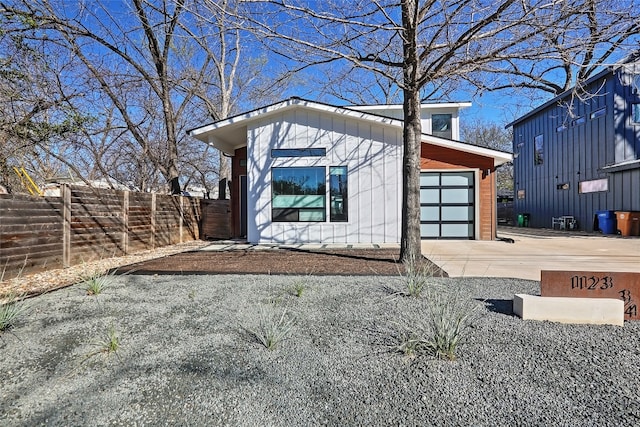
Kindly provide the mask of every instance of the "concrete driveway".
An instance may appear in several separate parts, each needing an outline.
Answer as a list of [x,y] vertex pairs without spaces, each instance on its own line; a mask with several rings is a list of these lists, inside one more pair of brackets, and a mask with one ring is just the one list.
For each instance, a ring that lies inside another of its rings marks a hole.
[[453,241],[447,240],[423,241],[422,248],[423,254],[442,268],[452,277],[505,277],[540,280],[540,270],[621,271],[640,272],[640,238],[636,237],[605,236],[597,234],[505,227],[498,230],[498,237],[513,239],[514,243],[509,243],[502,241]]

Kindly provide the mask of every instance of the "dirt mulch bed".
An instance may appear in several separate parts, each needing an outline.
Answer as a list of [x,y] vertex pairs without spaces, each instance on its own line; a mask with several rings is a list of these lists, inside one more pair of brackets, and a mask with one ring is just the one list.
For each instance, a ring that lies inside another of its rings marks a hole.
[[[117,273],[142,274],[274,274],[297,275],[397,275],[404,270],[402,264],[398,263],[398,250],[382,249],[308,250],[282,248],[278,249],[257,250],[251,249],[215,251],[200,251],[186,252],[120,267]],[[447,273],[426,259],[425,268],[435,276],[446,277]]]

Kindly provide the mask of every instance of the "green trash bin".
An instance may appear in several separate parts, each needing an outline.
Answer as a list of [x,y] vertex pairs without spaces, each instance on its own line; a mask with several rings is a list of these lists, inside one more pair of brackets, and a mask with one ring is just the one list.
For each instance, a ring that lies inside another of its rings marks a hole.
[[523,214],[518,214],[517,221],[518,227],[527,227],[529,226],[530,214],[528,213],[521,213]]

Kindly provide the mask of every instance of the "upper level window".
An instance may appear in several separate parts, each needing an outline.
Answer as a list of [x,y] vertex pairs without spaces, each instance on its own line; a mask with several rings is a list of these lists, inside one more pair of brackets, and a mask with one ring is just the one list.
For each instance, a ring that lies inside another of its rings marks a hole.
[[286,157],[322,157],[326,155],[326,148],[293,148],[289,149],[271,149],[271,158]]
[[579,193],[584,194],[584,193],[601,192],[608,191],[608,181],[607,177],[602,179],[599,179],[579,182]]
[[606,113],[606,107],[602,107],[594,111],[590,114],[590,118],[593,119],[604,116]]
[[534,163],[535,165],[539,165],[543,164],[544,139],[543,135],[542,134],[535,136],[534,143]]
[[575,118],[572,122],[572,126],[577,126],[585,123],[586,121],[585,117],[583,116],[582,116]]
[[431,122],[432,122],[432,135],[449,139],[452,139],[452,114],[433,114]]
[[325,221],[326,179],[326,167],[273,167],[272,172],[272,222],[320,222]]

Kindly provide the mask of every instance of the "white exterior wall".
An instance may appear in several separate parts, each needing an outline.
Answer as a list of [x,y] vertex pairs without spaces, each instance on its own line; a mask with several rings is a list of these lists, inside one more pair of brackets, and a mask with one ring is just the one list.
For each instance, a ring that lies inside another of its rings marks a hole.
[[[396,243],[400,241],[401,227],[402,129],[384,127],[375,123],[344,118],[319,111],[297,109],[286,111],[277,116],[253,123],[247,130],[247,158],[248,208],[247,240],[254,243]],[[327,181],[326,208],[326,222],[271,222],[271,167],[322,166],[327,168],[328,181],[328,166],[348,166],[348,222],[329,222],[329,186]],[[311,148],[326,148],[326,157],[271,158],[270,150],[276,148]]]
[[[421,109],[421,119],[422,133],[431,134],[432,132],[432,114],[452,114],[452,122],[451,126],[452,130],[452,140],[460,140],[459,109],[458,107],[437,107],[437,103],[433,105],[423,106]],[[396,119],[402,120],[404,115],[402,105],[393,105],[389,106],[375,106],[371,107],[361,106],[354,106],[350,108],[375,114],[379,114]]]

